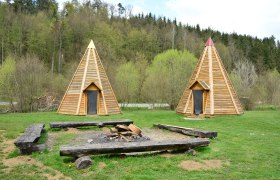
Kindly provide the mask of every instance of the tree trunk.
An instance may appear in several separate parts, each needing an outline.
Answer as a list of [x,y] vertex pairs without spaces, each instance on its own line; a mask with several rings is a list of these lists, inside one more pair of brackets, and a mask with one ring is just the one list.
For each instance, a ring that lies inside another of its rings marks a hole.
[[175,47],[175,26],[173,23],[172,36],[172,49],[176,48]]
[[187,36],[187,32],[185,30],[184,32],[184,38],[183,45],[183,49],[186,49]]
[[59,52],[58,67],[58,73],[61,73],[61,66],[62,52],[62,34],[61,30],[62,31],[60,26],[59,33]]
[[173,110],[175,109],[175,105],[174,104],[170,104],[170,109]]
[[53,76],[54,70],[54,65],[55,51],[55,39],[54,37],[53,46],[53,52],[51,62],[51,72]]
[[4,61],[4,49],[3,48],[4,44],[3,39],[2,37],[1,50],[1,54],[2,58],[1,56],[2,65]]
[[55,52],[53,52],[51,64],[51,73],[53,76],[54,70],[54,58]]

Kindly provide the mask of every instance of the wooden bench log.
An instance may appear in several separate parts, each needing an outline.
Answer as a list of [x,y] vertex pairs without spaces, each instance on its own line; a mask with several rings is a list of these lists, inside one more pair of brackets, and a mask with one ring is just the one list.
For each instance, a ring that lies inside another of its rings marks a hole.
[[23,135],[22,135],[13,143],[20,149],[21,153],[25,154],[29,154],[34,151],[40,150],[43,149],[39,146],[34,144],[35,143],[39,140],[40,137],[42,132],[45,125],[43,124],[33,124],[26,128],[26,129]]
[[192,136],[204,138],[213,138],[217,137],[217,132],[203,130],[191,128],[188,128],[176,126],[161,124],[155,124],[152,126],[157,127],[162,129],[166,129],[171,131],[176,132],[187,135]]
[[163,151],[168,150],[185,150],[192,149],[196,147],[204,146],[208,146],[210,142],[209,139],[195,138],[194,139],[178,140],[170,140],[154,141],[132,142],[122,142],[108,143],[96,144],[76,145],[72,146],[66,145],[60,147],[60,155],[63,156],[68,156],[79,157],[87,155],[108,154],[128,153],[133,152],[158,151],[157,150]]
[[92,161],[90,157],[88,156],[84,156],[79,158],[75,161],[75,162],[77,169],[84,169],[90,166],[91,164],[92,166]]
[[133,124],[133,121],[129,120],[108,120],[106,121],[82,121],[64,122],[51,122],[50,125],[51,128],[71,128],[89,126],[95,126],[102,127],[112,125],[114,126],[120,124],[126,125]]

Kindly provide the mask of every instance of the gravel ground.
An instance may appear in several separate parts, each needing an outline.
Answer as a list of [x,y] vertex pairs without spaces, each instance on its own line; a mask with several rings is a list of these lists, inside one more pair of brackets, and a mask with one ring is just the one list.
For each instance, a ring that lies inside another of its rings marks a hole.
[[[96,143],[106,143],[121,142],[125,142],[127,141],[121,138],[113,139],[111,139],[105,135],[110,132],[108,128],[103,128],[102,131],[86,130],[88,131],[71,128],[70,130],[63,132],[50,132],[48,136],[47,144],[50,149],[54,143],[55,143],[57,138],[65,133],[67,133],[76,134],[75,138],[71,139],[68,144],[75,145],[81,145],[91,143],[91,144]],[[142,137],[138,136],[134,139],[131,141],[136,142],[137,142],[153,140],[166,140],[177,139],[175,140],[189,138],[188,136],[181,134],[160,129],[154,128],[142,128]]]

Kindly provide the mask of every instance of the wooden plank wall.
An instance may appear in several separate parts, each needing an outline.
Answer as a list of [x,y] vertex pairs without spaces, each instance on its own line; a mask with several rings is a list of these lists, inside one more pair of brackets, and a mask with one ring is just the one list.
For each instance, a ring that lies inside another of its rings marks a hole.
[[228,88],[224,77],[222,73],[223,69],[220,68],[218,63],[218,59],[216,55],[215,54],[215,49],[213,46],[212,53],[213,73],[213,80],[214,98],[215,102],[214,109],[214,113],[217,114],[235,114],[237,113],[233,104],[231,96],[229,92],[229,88]]
[[[82,80],[85,69],[86,60],[87,56],[85,55],[84,55],[79,65],[78,66],[76,71],[70,83],[62,101],[61,102],[58,112],[64,114],[76,114],[76,112],[78,105],[79,96],[82,83]],[[84,53],[86,54],[88,51],[88,50]]]
[[193,72],[191,77],[188,82],[188,84],[184,91],[182,96],[177,106],[176,111],[178,113],[190,113],[190,111],[191,111],[189,106],[192,105],[190,101],[192,99],[191,95],[192,93],[189,87],[196,79],[201,67],[201,65],[203,62],[204,57],[206,53],[206,48],[205,48]]
[[[177,107],[176,112],[181,113],[189,114],[193,114],[193,104],[192,91],[188,88],[192,83],[198,80],[202,80],[206,82],[206,84],[210,85],[209,78],[209,74],[212,73],[213,80],[214,104],[214,114],[237,114],[244,113],[238,97],[231,82],[215,47],[214,46],[210,48],[208,46],[204,48],[203,54],[195,69],[189,82],[181,98]],[[204,114],[210,115],[210,96],[208,93],[204,100],[205,107],[204,108]],[[212,60],[212,72],[209,72],[209,60],[208,53],[210,53]],[[212,52],[207,52],[208,50]]]
[[92,54],[89,58],[88,68],[85,80],[85,87],[84,85],[83,89],[87,88],[87,86],[93,82],[98,86],[101,87],[100,83],[98,79],[97,70],[97,68],[95,64],[95,55],[96,57],[94,50],[92,49],[90,49],[90,53]]
[[82,95],[80,107],[79,111],[79,115],[85,115],[86,113],[86,107],[87,109],[86,102],[87,104],[86,99],[86,95],[84,92]]
[[106,73],[104,68],[98,55],[96,50],[96,55],[97,55],[96,59],[99,71],[102,87],[103,88],[102,90],[105,100],[105,104],[107,111],[108,114],[117,114],[121,113],[119,106],[112,88]]
[[[78,106],[80,104],[78,111],[78,115],[87,115],[87,102],[86,95],[84,91],[92,82],[102,89],[98,96],[98,115],[114,114],[121,113],[119,106],[114,93],[111,86],[108,78],[102,64],[97,52],[95,48],[87,48],[87,49],[70,83],[59,108],[58,112],[65,114],[76,114]],[[88,61],[87,70],[85,68],[86,63],[88,55],[90,52]],[[79,103],[79,97],[82,92],[82,95]],[[85,74],[85,79],[83,84],[83,78]]]
[[229,89],[227,89],[231,92],[232,96],[237,108],[238,114],[242,114],[243,113],[243,109],[237,94],[229,77],[228,73],[227,73],[222,61],[216,49],[215,52],[217,59],[219,59],[222,67],[223,72],[224,71],[225,76],[224,78],[226,79]]

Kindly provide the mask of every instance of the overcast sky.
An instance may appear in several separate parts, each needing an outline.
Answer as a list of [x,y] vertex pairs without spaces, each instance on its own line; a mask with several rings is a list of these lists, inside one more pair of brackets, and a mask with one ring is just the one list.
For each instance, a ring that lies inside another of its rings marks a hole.
[[[235,32],[239,34],[245,34],[258,37],[260,38],[273,36],[278,40],[280,40],[280,0],[207,0],[103,0],[106,2],[113,4],[121,3],[125,6],[130,5],[133,7],[133,13],[135,14],[143,12],[145,14],[150,12],[159,16],[166,16],[173,20],[175,17],[179,23],[180,21],[184,24],[194,25],[199,24],[201,28],[205,28],[210,27],[215,30],[223,32]],[[59,3],[65,2],[68,0],[58,0]]]

